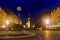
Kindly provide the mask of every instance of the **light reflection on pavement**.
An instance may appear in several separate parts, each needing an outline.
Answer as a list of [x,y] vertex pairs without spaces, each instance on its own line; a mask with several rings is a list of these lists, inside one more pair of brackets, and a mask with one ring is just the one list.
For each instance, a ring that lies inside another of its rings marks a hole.
[[45,31],[45,40],[50,40],[50,36],[49,38],[50,34],[49,36],[50,31]]
[[45,30],[47,31],[38,31],[37,33],[40,37],[42,40],[60,40],[60,31],[49,31]]

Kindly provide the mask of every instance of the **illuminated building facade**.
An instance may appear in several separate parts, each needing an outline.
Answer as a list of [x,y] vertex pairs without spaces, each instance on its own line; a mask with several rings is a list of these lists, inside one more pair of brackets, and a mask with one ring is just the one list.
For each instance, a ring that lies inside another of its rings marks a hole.
[[26,23],[27,28],[30,28],[31,26],[31,18],[29,17]]
[[22,20],[20,20],[16,15],[15,16],[13,12],[6,10],[8,11],[4,11],[0,6],[0,26],[5,25],[6,24],[6,20],[8,20],[12,23],[19,24],[19,20],[20,22],[21,26],[22,24]]
[[7,12],[7,16],[10,16],[8,17],[11,22],[17,24],[21,24],[22,26],[22,20],[20,19],[15,15],[14,14],[14,13],[9,10],[5,11]]
[[52,24],[55,25],[59,24],[60,22],[60,7],[59,7],[55,10],[52,11],[54,12],[51,12]]
[[4,23],[5,25],[5,22],[7,18],[6,12],[0,7],[0,25],[1,27]]

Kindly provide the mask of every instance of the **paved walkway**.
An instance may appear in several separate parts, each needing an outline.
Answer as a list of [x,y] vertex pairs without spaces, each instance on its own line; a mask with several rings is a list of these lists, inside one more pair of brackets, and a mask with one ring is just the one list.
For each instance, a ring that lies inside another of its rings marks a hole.
[[3,38],[4,39],[15,38],[22,38],[34,36],[35,34],[31,32],[23,31],[18,32],[16,31],[9,31],[7,32],[0,32],[0,39]]

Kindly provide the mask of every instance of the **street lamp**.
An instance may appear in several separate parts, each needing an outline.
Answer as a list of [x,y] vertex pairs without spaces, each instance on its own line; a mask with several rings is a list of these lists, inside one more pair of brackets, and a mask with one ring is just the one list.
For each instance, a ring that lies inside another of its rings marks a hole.
[[45,22],[46,28],[48,28],[50,23],[50,19],[46,19]]
[[[17,8],[18,13],[19,12],[21,11],[21,7],[19,5]],[[18,15],[20,20],[20,13]],[[20,25],[20,21],[19,19],[19,23]]]
[[[7,27],[9,25],[10,21],[8,20],[6,20]],[[6,28],[7,33],[8,32],[8,28]],[[3,27],[4,27],[4,26],[3,25]]]
[[6,20],[6,24],[8,25],[10,21],[8,20]]
[[46,19],[45,22],[47,25],[49,24],[50,20],[48,19]]

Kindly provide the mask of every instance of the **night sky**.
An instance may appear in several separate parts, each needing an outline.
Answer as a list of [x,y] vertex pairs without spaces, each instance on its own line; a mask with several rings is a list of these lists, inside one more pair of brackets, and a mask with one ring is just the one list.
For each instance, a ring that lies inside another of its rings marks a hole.
[[[18,13],[22,14],[21,15],[21,19],[23,20],[24,24],[27,19],[30,13],[30,17],[32,18],[33,23],[37,22],[37,19],[38,21],[43,14],[41,13],[47,11],[51,11],[51,10],[56,8],[56,7],[60,5],[60,0],[0,0],[0,6],[5,10],[9,9],[10,10],[13,12],[14,12],[15,15],[18,15]],[[20,6],[22,9],[19,13],[17,10],[17,7]]]

